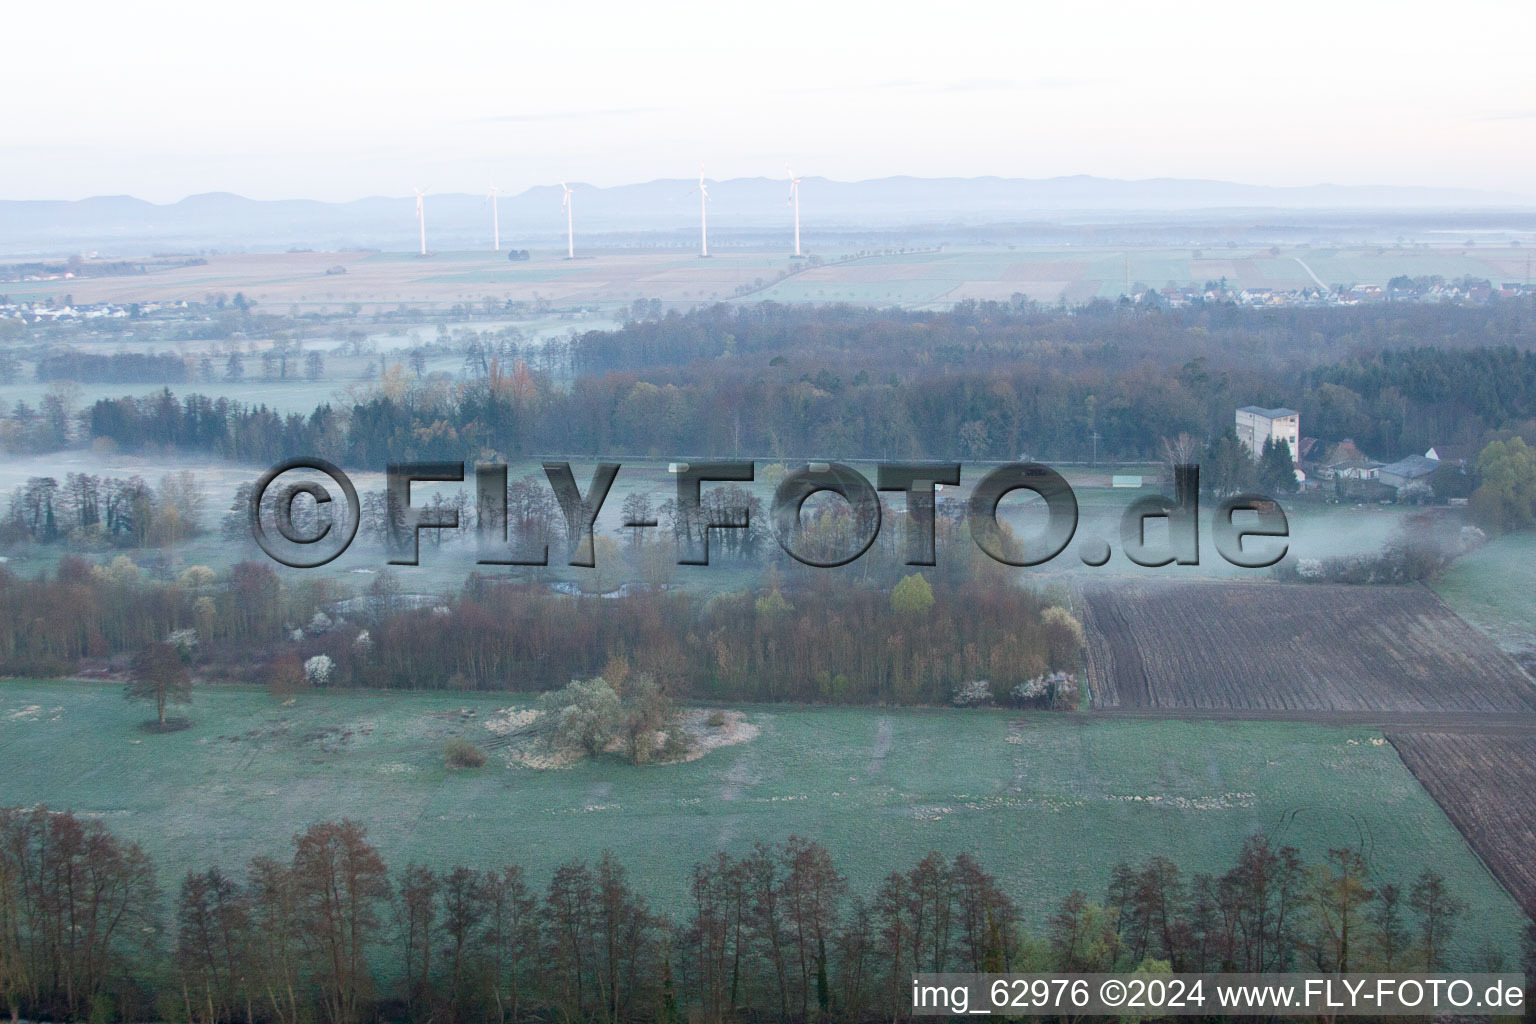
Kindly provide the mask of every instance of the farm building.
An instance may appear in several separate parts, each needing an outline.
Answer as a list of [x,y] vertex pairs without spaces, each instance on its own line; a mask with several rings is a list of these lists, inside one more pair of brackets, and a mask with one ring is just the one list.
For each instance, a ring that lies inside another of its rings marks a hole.
[[1266,440],[1285,441],[1289,446],[1293,463],[1299,464],[1301,457],[1299,445],[1299,412],[1288,408],[1265,408],[1254,406],[1247,406],[1236,410],[1235,426],[1239,439],[1246,444],[1255,458],[1261,457]]
[[1367,457],[1350,438],[1335,445],[1328,453],[1317,474],[1324,479],[1369,480],[1376,479],[1383,464]]
[[1476,454],[1469,446],[1450,444],[1438,444],[1425,451],[1425,457],[1443,464],[1454,464],[1463,468],[1476,464]]
[[1421,481],[1427,484],[1427,478],[1437,470],[1440,464],[1437,460],[1418,455],[1411,455],[1397,462],[1381,467],[1378,473],[1378,479],[1400,491],[1411,483]]

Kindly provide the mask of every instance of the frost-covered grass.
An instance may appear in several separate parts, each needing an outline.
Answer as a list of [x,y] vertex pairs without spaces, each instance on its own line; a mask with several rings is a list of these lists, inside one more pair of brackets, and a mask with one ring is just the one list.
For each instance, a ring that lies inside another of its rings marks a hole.
[[[286,707],[257,689],[211,688],[197,692],[188,731],[150,736],[136,728],[146,711],[125,702],[116,686],[78,682],[0,681],[0,800],[9,804],[43,803],[97,816],[153,853],[165,883],[200,862],[239,865],[256,853],[285,853],[291,835],[317,820],[347,816],[363,821],[391,864],[518,861],[541,882],[559,861],[615,850],[653,901],[677,912],[685,906],[688,869],[719,848],[742,854],[755,842],[802,834],[825,841],[858,890],[868,893],[888,871],[908,868],[928,850],[976,852],[1038,921],[1073,887],[1100,895],[1115,861],[1166,854],[1190,871],[1223,871],[1245,836],[1256,831],[1301,848],[1310,861],[1339,845],[1363,849],[1379,881],[1407,881],[1430,864],[1472,905],[1467,954],[1486,936],[1513,958],[1519,913],[1392,751],[1370,730],[1296,724],[1097,720],[1085,716],[978,711],[745,707],[758,736],[684,763],[635,767],[614,756],[551,771],[519,766],[504,741],[506,710],[534,705],[514,695],[304,693]],[[487,768],[465,773],[444,766],[444,744],[465,737],[490,754]]]
[[1500,537],[1481,548],[1457,560],[1434,585],[1434,589],[1459,614],[1488,633],[1502,647],[1524,657],[1536,654],[1536,533],[1524,532]]

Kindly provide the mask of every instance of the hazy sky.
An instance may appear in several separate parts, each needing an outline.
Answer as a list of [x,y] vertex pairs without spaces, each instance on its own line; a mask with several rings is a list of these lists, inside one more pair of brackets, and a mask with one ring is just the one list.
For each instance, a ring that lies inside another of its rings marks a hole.
[[1200,177],[1279,185],[1330,183],[1471,186],[1536,195],[1536,3],[1138,3],[800,3],[560,3],[374,2],[85,0],[71,4],[19,3],[6,8],[0,79],[0,198],[69,198],[125,192],[161,202],[204,191],[231,191],[259,198],[406,195],[415,183],[439,191],[482,191],[493,179],[506,192],[567,178],[602,185],[697,174],[701,160],[710,178],[801,173],[847,180],[890,175]]

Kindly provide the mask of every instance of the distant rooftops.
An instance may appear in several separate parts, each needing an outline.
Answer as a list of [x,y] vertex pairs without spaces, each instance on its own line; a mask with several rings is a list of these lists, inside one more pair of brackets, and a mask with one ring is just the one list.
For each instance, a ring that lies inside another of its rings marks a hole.
[[1463,463],[1474,462],[1476,458],[1476,453],[1471,446],[1452,444],[1436,444],[1425,453],[1425,457],[1438,461]]
[[1410,480],[1430,475],[1438,469],[1440,465],[1438,461],[1417,455],[1411,455],[1400,461],[1381,467],[1380,472],[1384,475],[1389,475]]
[[1242,407],[1237,411],[1262,416],[1271,420],[1291,416],[1297,416],[1300,414],[1295,410],[1283,407],[1277,408],[1265,408],[1254,406]]

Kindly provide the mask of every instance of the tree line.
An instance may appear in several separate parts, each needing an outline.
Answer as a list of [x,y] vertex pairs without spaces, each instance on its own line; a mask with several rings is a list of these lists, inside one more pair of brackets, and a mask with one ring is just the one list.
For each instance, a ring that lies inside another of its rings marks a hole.
[[226,651],[231,659],[285,638],[285,623],[305,623],[340,596],[333,583],[319,579],[283,587],[269,565],[239,562],[222,579],[205,567],[192,566],[170,583],[143,581],[139,570],[125,555],[99,566],[77,556],[65,556],[52,574],[24,578],[0,565],[0,675],[59,676],[76,672],[87,658],[122,667],[139,652],[181,630],[193,630],[204,653]]
[[22,542],[47,543],[68,539],[86,545],[99,541],[112,546],[138,548],[169,545],[202,532],[207,502],[193,474],[186,470],[164,474],[154,487],[137,475],[124,478],[102,477],[86,473],[67,473],[62,484],[56,477],[32,477],[14,490],[0,524],[0,543],[11,544]]
[[843,582],[781,592],[777,589],[733,592],[709,597],[681,592],[638,592],[615,598],[554,598],[542,590],[472,578],[457,599],[445,606],[398,611],[369,627],[370,644],[359,649],[356,624],[334,628],[299,645],[298,655],[325,654],[335,662],[335,680],[342,684],[405,689],[546,690],[559,688],[572,679],[599,676],[612,659],[625,659],[636,672],[652,675],[672,694],[699,700],[925,704],[947,704],[967,681],[986,679],[997,696],[1054,671],[1078,673],[1083,630],[1074,617],[1033,592],[976,581],[933,587],[916,575],[925,597]]
[[173,582],[144,582],[127,558],[96,566],[68,556],[51,576],[21,577],[0,567],[0,674],[64,676],[91,660],[126,669],[131,658],[177,634],[199,675],[261,683],[293,678],[295,665],[323,655],[332,666],[325,681],[334,686],[540,691],[600,675],[616,658],[653,677],[674,697],[735,701],[947,704],[966,683],[985,679],[997,699],[1052,673],[1078,673],[1083,628],[1060,603],[1066,600],[979,579],[951,582],[914,575],[892,589],[826,579],[782,591],[775,585],[712,596],[641,588],[617,597],[595,598],[552,593],[545,587],[471,576],[460,593],[424,607],[401,596],[388,581],[349,602],[335,583],[321,579],[285,587],[265,563],[239,563],[224,577],[193,566]]
[[39,358],[34,372],[39,381],[65,380],[86,383],[184,383],[190,380],[187,360],[183,356],[167,353],[124,353],[102,354],[68,351]]
[[[1451,952],[1467,907],[1433,868],[1402,882],[1379,878],[1359,851],[1339,847],[1311,864],[1296,850],[1251,835],[1224,873],[1189,873],[1165,856],[1115,867],[1101,899],[1075,890],[1048,912],[1002,884],[971,854],[930,853],[910,868],[893,870],[870,892],[856,891],[824,845],[801,836],[708,856],[693,866],[675,916],[655,906],[613,853],[558,864],[541,890],[520,864],[390,867],[358,822],[320,822],[295,835],[289,856],[258,855],[238,870],[215,864],[190,870],[165,894],[149,857],[99,822],[40,807],[0,809],[0,1004],[16,1019],[164,1020],[202,1024],[355,1024],[370,1020],[474,1022],[583,1021],[680,1023],[686,1020],[866,1021],[903,1019],[913,972],[1290,971],[1412,971],[1474,966]],[[1487,952],[1480,969],[1505,968],[1500,953]]]

